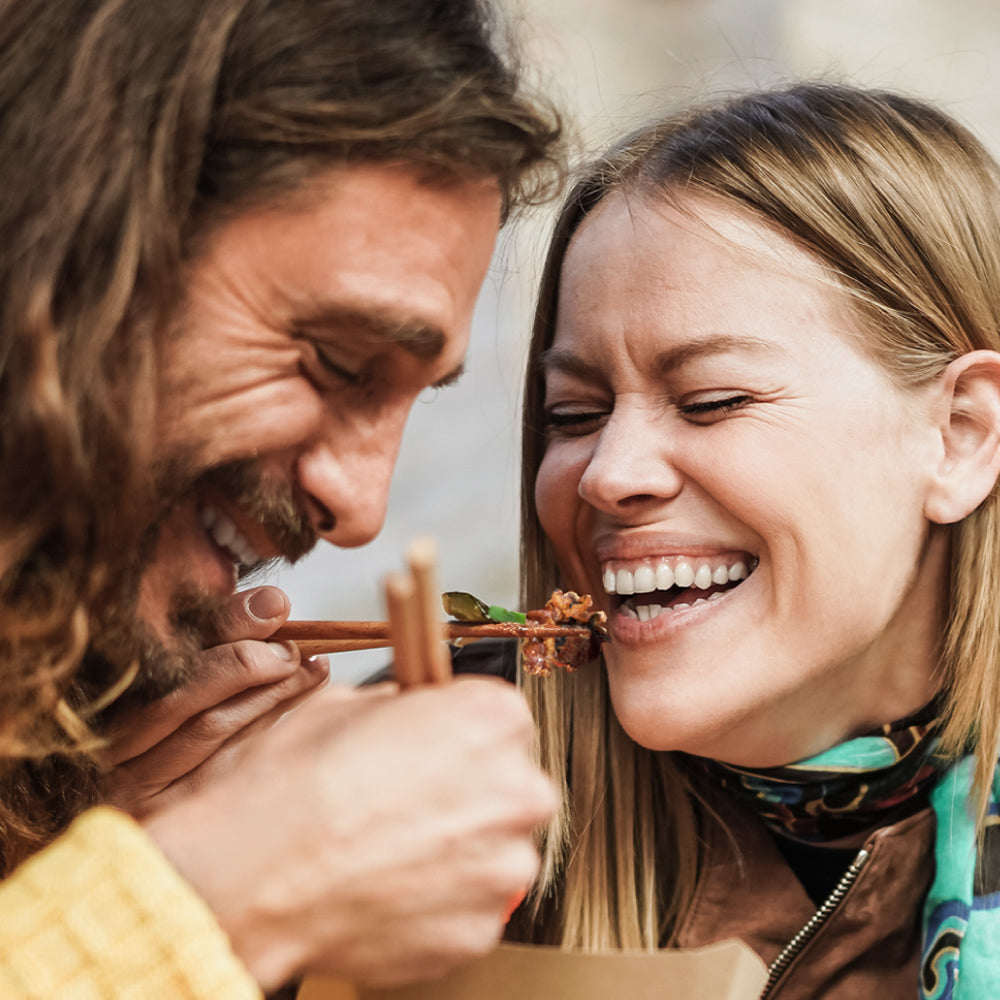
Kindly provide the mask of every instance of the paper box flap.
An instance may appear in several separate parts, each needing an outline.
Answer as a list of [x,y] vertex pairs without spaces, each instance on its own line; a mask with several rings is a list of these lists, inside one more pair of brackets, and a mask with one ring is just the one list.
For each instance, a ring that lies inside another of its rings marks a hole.
[[697,949],[673,949],[654,952],[577,952],[548,947],[505,944],[486,957],[455,970],[445,978],[427,983],[387,989],[360,989],[333,979],[307,978],[298,994],[298,1000],[689,1000],[756,1000],[767,979],[767,970],[762,960],[742,942],[727,941]]

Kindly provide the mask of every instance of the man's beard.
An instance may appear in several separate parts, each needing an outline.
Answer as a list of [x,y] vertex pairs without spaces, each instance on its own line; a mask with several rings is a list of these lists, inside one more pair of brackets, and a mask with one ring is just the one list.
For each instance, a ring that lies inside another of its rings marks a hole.
[[[264,528],[273,544],[279,548],[284,559],[294,562],[312,549],[318,539],[294,487],[266,479],[254,461],[230,462],[193,477],[176,461],[162,471],[158,482],[174,484],[156,520],[149,528],[131,571],[121,583],[119,600],[93,623],[91,641],[77,677],[86,701],[98,700],[127,674],[135,672],[125,693],[116,700],[115,708],[155,701],[190,682],[198,674],[201,651],[221,641],[220,616],[230,601],[185,581],[178,581],[168,598],[168,636],[161,636],[140,617],[136,606],[142,577],[154,560],[162,525],[180,500],[205,495],[224,497]],[[276,560],[251,567],[240,567],[240,579],[257,575]]]

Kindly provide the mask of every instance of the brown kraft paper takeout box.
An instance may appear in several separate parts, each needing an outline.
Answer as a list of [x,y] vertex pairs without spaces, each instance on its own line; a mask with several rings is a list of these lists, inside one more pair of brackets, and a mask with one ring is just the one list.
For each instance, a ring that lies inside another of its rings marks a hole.
[[457,969],[441,980],[395,988],[363,989],[337,980],[314,977],[304,981],[296,1000],[757,1000],[768,976],[764,962],[745,944],[732,940],[697,949],[672,949],[653,952],[575,952],[550,947],[504,944],[488,956]]

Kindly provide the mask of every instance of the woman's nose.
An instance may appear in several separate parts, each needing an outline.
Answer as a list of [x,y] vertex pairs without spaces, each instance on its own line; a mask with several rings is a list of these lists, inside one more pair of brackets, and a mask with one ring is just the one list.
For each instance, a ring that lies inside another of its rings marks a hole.
[[682,488],[683,478],[670,453],[670,443],[663,429],[659,428],[649,413],[638,409],[620,409],[616,407],[601,430],[587,464],[580,478],[578,490],[582,499],[598,510],[620,516],[676,496]]

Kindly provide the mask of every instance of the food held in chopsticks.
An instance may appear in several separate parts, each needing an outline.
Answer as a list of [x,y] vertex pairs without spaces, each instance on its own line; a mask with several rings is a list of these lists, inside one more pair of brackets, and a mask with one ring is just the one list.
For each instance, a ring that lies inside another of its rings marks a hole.
[[442,603],[447,614],[458,621],[470,623],[513,622],[523,624],[527,621],[526,613],[508,610],[497,605],[489,605],[467,592],[450,591],[442,594]]
[[[522,613],[487,604],[468,594],[453,591],[443,595],[446,610],[455,620],[439,623],[441,650],[446,642],[459,643],[485,638],[517,639],[521,640],[526,670],[545,676],[555,667],[572,670],[596,654],[602,641],[608,638],[605,613],[591,611],[591,597],[557,590],[543,609]],[[275,632],[273,638],[294,641],[303,656],[387,647],[394,644],[392,624],[385,621],[289,621]],[[387,590],[394,591],[391,600],[395,603],[403,600],[404,581],[398,580]],[[427,636],[436,630],[425,628]],[[429,620],[425,610],[424,621]]]
[[487,604],[465,592],[447,592],[441,597],[446,612],[460,621],[472,623],[513,622],[527,626],[562,627],[564,634],[554,635],[535,634],[522,637],[522,662],[526,673],[546,677],[556,668],[572,671],[598,654],[601,642],[607,639],[606,616],[603,611],[592,611],[592,597],[556,589],[543,608],[522,613]]
[[534,621],[544,624],[561,624],[580,623],[580,635],[528,639],[522,645],[522,662],[526,672],[540,676],[548,676],[554,666],[570,671],[598,655],[601,643],[608,638],[605,611],[591,611],[592,599],[589,595],[579,595],[572,591],[566,592],[556,589],[543,609],[526,612],[528,622]]

